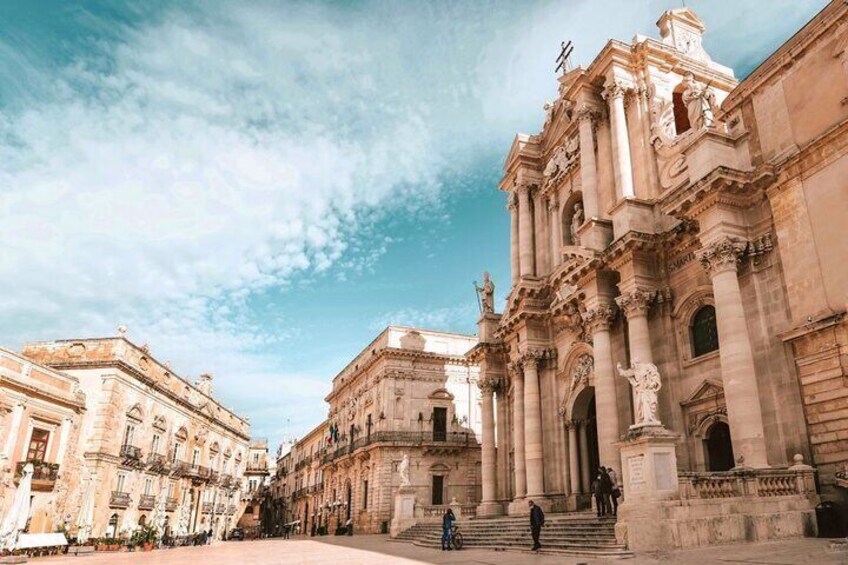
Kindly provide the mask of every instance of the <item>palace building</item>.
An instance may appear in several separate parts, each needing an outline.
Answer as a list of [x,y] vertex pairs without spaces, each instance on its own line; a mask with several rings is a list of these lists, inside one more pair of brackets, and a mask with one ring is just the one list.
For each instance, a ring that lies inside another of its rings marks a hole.
[[[79,442],[63,461],[48,439],[47,445],[48,461],[60,462],[59,473],[76,486],[68,518],[74,530],[83,522],[90,537],[126,535],[140,526],[149,525],[176,536],[211,530],[219,538],[234,525],[246,506],[241,496],[250,442],[248,421],[218,403],[212,395],[212,376],[202,374],[194,385],[173,372],[168,365],[155,359],[146,346],[138,346],[127,339],[123,326],[116,337],[63,340],[25,344],[22,357],[60,372],[72,386],[67,390],[84,393],[85,407],[78,432],[55,431],[67,442]],[[83,498],[94,497],[90,518],[80,516]],[[61,384],[55,375],[48,383]],[[43,428],[35,423],[33,430]]]
[[[516,135],[498,188],[505,193],[511,220],[511,288],[503,313],[485,312],[479,322],[479,342],[466,357],[479,365],[482,400],[482,499],[478,516],[526,513],[528,497],[549,510],[570,511],[588,507],[590,482],[599,465],[614,468],[623,484],[624,500],[652,480],[675,485],[662,501],[641,514],[634,496],[619,518],[618,536],[633,548],[695,546],[704,543],[808,534],[816,528],[812,509],[820,496],[848,507],[848,498],[833,477],[848,461],[848,278],[846,222],[848,207],[848,4],[835,0],[740,83],[729,68],[713,61],[702,45],[705,23],[688,7],[667,11],[658,19],[659,38],[638,35],[630,42],[610,40],[587,68],[565,69],[540,133]],[[656,415],[674,439],[677,477],[645,478],[643,461],[621,457],[635,421],[632,387],[619,371],[638,363],[655,365],[661,379]],[[816,468],[820,490],[812,489],[806,461]],[[722,507],[729,498],[746,503]],[[728,527],[716,534],[717,520]],[[661,535],[643,528],[665,528]]]

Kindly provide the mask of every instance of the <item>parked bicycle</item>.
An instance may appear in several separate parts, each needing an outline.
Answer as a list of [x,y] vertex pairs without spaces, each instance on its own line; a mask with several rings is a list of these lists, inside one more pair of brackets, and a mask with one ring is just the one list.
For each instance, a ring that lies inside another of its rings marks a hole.
[[451,542],[455,550],[462,550],[464,543],[463,535],[459,530],[459,525],[453,525],[451,529]]

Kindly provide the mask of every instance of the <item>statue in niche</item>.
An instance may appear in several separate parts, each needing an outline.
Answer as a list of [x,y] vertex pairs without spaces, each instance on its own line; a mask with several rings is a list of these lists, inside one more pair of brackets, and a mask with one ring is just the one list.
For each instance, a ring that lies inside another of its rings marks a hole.
[[715,94],[707,86],[703,86],[696,82],[693,73],[687,73],[683,81],[685,88],[682,94],[682,101],[686,105],[689,121],[692,128],[697,130],[714,126],[716,121],[714,115],[717,108]]
[[479,302],[479,306],[482,313],[494,313],[494,290],[495,288],[488,272],[483,272],[483,286],[477,286],[476,280],[474,283],[475,289],[477,293]]
[[582,203],[576,202],[574,207],[574,211],[572,215],[571,224],[571,239],[573,245],[579,245],[578,229],[582,226],[585,220],[585,216]]
[[398,466],[398,472],[400,476],[400,486],[401,488],[410,486],[409,471],[409,459],[408,454],[404,453],[403,457],[401,461]]
[[630,369],[624,369],[620,363],[617,364],[617,370],[621,376],[627,378],[634,390],[636,418],[635,426],[657,426],[662,425],[657,416],[658,404],[658,392],[662,386],[660,376],[656,365],[649,363],[642,363],[633,358]]

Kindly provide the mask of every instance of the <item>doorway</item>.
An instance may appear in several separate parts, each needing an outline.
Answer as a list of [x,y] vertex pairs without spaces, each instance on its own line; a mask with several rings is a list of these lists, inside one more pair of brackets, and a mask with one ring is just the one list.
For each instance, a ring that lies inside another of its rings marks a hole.
[[443,494],[444,484],[444,477],[440,475],[434,475],[432,478],[432,496],[431,505],[440,505],[444,504],[444,498]]
[[433,409],[433,441],[440,442],[445,442],[447,438],[447,408],[440,408],[438,407]]
[[705,446],[707,454],[707,470],[713,472],[718,472],[727,471],[731,469],[735,466],[735,462],[732,445],[729,426],[726,422],[714,422],[707,432],[705,442]]

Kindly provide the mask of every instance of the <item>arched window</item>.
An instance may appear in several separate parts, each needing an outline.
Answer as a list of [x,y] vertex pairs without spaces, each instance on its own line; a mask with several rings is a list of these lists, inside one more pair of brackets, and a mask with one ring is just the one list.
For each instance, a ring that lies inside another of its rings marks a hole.
[[672,97],[676,134],[679,135],[691,129],[691,126],[688,114],[688,110],[683,100],[683,92],[681,88],[673,92]]
[[714,423],[709,429],[705,441],[705,445],[707,452],[707,465],[708,471],[715,472],[721,472],[731,470],[735,465],[730,430],[727,423],[719,421]]
[[691,337],[693,357],[697,357],[719,349],[719,341],[716,320],[716,315],[714,306],[710,305],[704,305],[695,314],[692,319],[691,328]]

